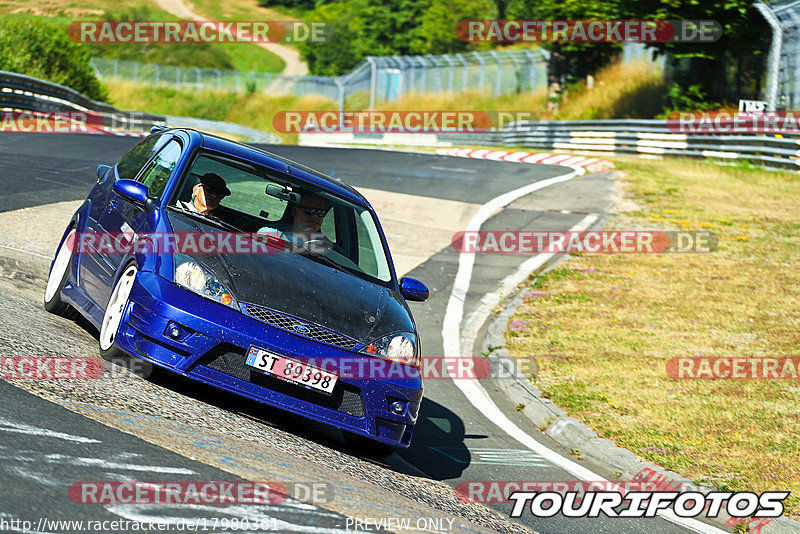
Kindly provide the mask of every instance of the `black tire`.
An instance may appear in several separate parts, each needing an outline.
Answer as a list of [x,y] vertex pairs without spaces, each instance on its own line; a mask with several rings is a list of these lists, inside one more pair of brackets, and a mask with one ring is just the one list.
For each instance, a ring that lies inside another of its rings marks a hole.
[[[76,231],[72,229],[57,250],[55,255],[54,262],[49,273],[43,301],[45,310],[51,313],[70,319],[77,319],[79,315],[78,311],[61,299],[61,292],[66,284],[72,265],[73,254],[71,248],[72,238]],[[61,274],[59,278],[59,270]]]
[[348,448],[361,455],[382,459],[387,457],[394,453],[396,448],[394,446],[379,442],[348,431],[343,431],[344,441]]

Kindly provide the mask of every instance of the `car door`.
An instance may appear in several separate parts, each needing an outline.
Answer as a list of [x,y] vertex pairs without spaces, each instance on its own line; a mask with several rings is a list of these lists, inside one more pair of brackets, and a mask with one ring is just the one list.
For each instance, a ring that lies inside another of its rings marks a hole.
[[104,306],[106,301],[101,298],[113,274],[113,266],[108,263],[108,258],[99,254],[97,244],[97,238],[100,231],[99,223],[109,208],[109,200],[118,198],[111,188],[116,180],[121,178],[134,179],[145,165],[168,140],[170,136],[161,135],[150,136],[138,143],[120,159],[104,180],[100,180],[98,186],[90,196],[91,206],[88,216],[85,230],[88,236],[82,247],[83,251],[79,265],[79,276],[81,287],[86,294],[92,301],[100,306]]
[[[139,161],[126,161],[124,157],[117,166],[117,179],[125,178],[140,181],[148,186],[150,198],[159,198],[180,156],[182,148],[179,142],[171,135],[162,135],[141,148],[138,155]],[[128,243],[124,237],[119,237],[120,233],[145,232],[153,231],[148,227],[149,213],[141,207],[129,202],[110,190],[106,204],[93,222],[94,226],[93,231],[102,236],[110,236],[124,248]],[[89,278],[93,278],[91,286],[91,298],[102,307],[108,300],[117,272],[127,255],[107,246],[102,246],[102,241],[97,240],[100,245],[92,255],[95,263],[93,272],[86,273],[85,284],[90,285]],[[145,165],[138,165],[143,157],[147,157]]]

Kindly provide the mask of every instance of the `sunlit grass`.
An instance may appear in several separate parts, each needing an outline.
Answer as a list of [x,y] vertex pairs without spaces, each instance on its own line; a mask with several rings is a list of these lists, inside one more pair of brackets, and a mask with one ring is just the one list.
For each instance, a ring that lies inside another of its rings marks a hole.
[[662,229],[711,230],[720,237],[719,250],[703,254],[649,254],[583,255],[571,259],[523,292],[524,302],[512,320],[518,321],[506,336],[509,349],[518,357],[536,356],[541,367],[536,382],[548,397],[605,437],[647,459],[703,483],[731,490],[767,491],[793,490],[786,504],[789,515],[800,516],[800,464],[800,410],[797,406],[800,380],[674,380],[665,374],[666,361],[675,356],[798,356],[800,340],[800,215],[800,183],[797,174],[721,166],[693,160],[642,161],[617,159],[616,165],[627,172],[627,190],[641,209],[618,216],[609,223],[613,229]]
[[156,113],[232,122],[267,132],[277,133],[286,143],[293,144],[297,143],[297,134],[288,134],[276,131],[273,124],[273,118],[281,110],[336,110],[336,104],[327,98],[311,95],[302,97],[290,96],[271,96],[265,91],[250,94],[205,90],[200,91],[178,90],[167,87],[155,87],[127,82],[111,81],[106,84],[112,97],[113,104],[120,109],[146,111]]

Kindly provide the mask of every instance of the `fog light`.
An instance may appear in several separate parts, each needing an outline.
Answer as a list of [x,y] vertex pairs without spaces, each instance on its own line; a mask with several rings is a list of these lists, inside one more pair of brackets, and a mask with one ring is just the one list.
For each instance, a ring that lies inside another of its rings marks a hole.
[[168,327],[168,334],[171,338],[175,339],[179,339],[180,338],[182,333],[180,328],[176,325],[173,324]]
[[399,401],[395,401],[390,404],[390,408],[393,413],[398,414],[402,414],[405,410],[405,404]]

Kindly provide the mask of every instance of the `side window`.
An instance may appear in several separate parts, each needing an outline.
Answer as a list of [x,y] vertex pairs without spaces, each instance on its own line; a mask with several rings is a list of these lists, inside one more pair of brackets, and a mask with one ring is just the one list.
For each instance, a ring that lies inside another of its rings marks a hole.
[[121,159],[117,165],[117,171],[120,178],[129,179],[135,179],[139,171],[155,152],[156,152],[172,137],[168,135],[158,135],[147,138],[136,145],[126,154]]
[[173,139],[158,153],[142,172],[138,180],[148,187],[149,196],[156,198],[160,196],[166,186],[168,179],[176,165],[181,153],[181,146],[177,141]]

